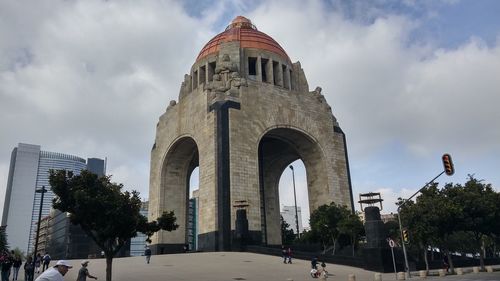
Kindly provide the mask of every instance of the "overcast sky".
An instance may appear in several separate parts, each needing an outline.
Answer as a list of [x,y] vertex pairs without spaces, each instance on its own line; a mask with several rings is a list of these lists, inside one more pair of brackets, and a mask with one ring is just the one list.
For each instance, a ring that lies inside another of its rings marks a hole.
[[[319,85],[346,135],[355,202],[360,192],[379,191],[385,199],[383,212],[395,211],[395,198],[408,196],[442,171],[441,155],[446,152],[452,154],[456,171],[453,177],[442,176],[438,182],[464,183],[470,173],[500,189],[500,172],[500,1],[462,1],[414,0],[398,1],[308,1],[298,0],[276,1],[152,1],[11,1],[5,0],[0,2],[0,201],[3,205],[11,151],[20,142],[41,145],[42,150],[65,153],[84,157],[108,157],[108,174],[128,188],[139,190],[143,198],[148,197],[150,151],[154,141],[157,120],[172,99],[177,101],[180,85],[202,47],[237,15],[245,15],[263,32],[274,38],[287,52],[293,62],[300,61],[312,90]],[[293,205],[290,172],[287,168],[281,182],[281,204]],[[296,169],[299,205],[307,209],[304,170]]]

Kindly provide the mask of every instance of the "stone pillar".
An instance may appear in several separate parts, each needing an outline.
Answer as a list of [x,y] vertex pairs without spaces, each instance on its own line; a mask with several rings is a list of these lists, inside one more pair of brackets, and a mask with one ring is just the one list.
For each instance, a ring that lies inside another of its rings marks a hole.
[[486,266],[486,271],[490,273],[494,271],[493,270],[492,266]]
[[473,269],[473,273],[479,273],[479,267],[475,266],[471,269]]
[[274,80],[273,63],[272,58],[269,58],[269,59],[265,67],[266,67],[266,72],[267,82],[274,85]]
[[356,278],[354,274],[349,274],[348,277],[348,281],[356,281]]
[[423,279],[427,278],[427,271],[425,270],[420,270],[419,272],[419,276]]
[[256,66],[256,81],[261,82],[262,82],[262,71],[261,56],[259,56],[257,57]]
[[457,268],[456,271],[457,275],[463,275],[463,269],[461,268]]
[[382,277],[381,273],[375,273],[374,276],[374,281],[382,281]]
[[276,82],[278,86],[284,87],[284,83],[283,83],[284,81],[283,80],[284,76],[282,75],[284,75],[281,63],[279,62],[278,61],[278,66],[277,68],[278,72]]
[[398,272],[397,275],[397,280],[405,280],[405,274],[407,273],[403,272]]

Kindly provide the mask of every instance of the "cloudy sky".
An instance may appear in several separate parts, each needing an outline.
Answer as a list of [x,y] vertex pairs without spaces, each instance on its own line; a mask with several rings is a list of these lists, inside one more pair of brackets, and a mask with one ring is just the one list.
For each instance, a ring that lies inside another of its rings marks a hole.
[[[293,61],[300,61],[312,89],[320,85],[347,138],[355,201],[361,192],[380,191],[385,199],[383,212],[393,212],[395,198],[410,195],[442,171],[441,155],[446,152],[453,156],[456,172],[454,176],[439,178],[439,182],[465,183],[468,173],[500,188],[500,21],[500,2],[493,0],[463,1],[414,0],[336,1],[268,1],[227,0],[221,1],[169,1],[165,0],[125,1],[4,1],[0,2],[0,201],[3,203],[11,151],[20,142],[42,145],[42,150],[71,154],[83,157],[108,157],[108,174],[128,188],[139,190],[144,198],[148,197],[149,158],[158,118],[165,110],[170,100],[177,100],[181,82],[205,43],[224,28],[237,15],[247,16],[258,28],[278,41]],[[304,169],[296,169],[299,205],[307,209]],[[282,178],[282,204],[293,204],[290,173],[288,169]]]

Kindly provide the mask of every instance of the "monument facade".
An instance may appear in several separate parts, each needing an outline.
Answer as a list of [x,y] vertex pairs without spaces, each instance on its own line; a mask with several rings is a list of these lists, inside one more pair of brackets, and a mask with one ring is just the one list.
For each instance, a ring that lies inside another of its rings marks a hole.
[[175,232],[160,231],[152,237],[152,250],[156,253],[180,252],[187,241],[187,219],[190,175],[195,168],[199,166],[198,217],[198,249],[208,251],[223,251],[234,250],[237,225],[237,212],[242,208],[236,206],[235,202],[244,202],[245,216],[240,213],[239,217],[245,220],[245,243],[261,245],[281,245],[279,193],[278,188],[280,177],[289,164],[298,159],[303,161],[306,171],[310,211],[333,201],[353,208],[345,135],[342,131],[319,87],[310,92],[305,74],[299,62],[292,63],[286,52],[274,39],[259,30],[246,18],[238,15],[226,29],[208,42],[200,52],[189,74],[185,75],[180,89],[178,101],[171,101],[165,113],[161,115],[157,124],[156,137],[151,153],[149,218],[154,220],[164,211],[174,211],[180,226]]

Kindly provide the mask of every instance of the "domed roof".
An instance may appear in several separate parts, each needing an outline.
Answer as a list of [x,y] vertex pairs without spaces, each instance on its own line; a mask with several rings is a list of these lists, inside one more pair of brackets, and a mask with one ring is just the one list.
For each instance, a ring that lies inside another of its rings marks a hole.
[[257,28],[252,24],[250,20],[242,16],[237,16],[227,27],[224,32],[220,33],[211,39],[203,48],[200,52],[196,60],[197,61],[211,54],[218,53],[219,49],[219,44],[225,42],[240,41],[240,48],[251,48],[260,49],[272,52],[290,61],[290,59],[282,47],[272,38],[266,34],[257,30]]

